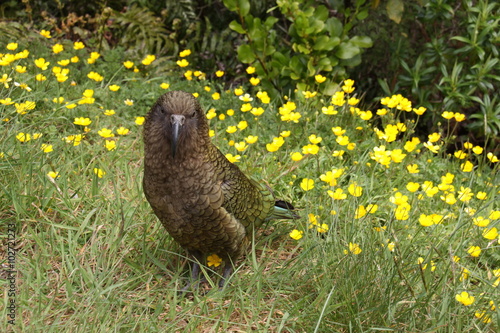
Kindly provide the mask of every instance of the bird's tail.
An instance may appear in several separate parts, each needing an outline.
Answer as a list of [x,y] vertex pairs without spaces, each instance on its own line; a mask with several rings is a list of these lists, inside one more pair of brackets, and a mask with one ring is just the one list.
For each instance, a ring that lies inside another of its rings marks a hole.
[[269,217],[272,219],[297,219],[301,217],[295,212],[295,209],[292,204],[282,200],[277,200],[275,203],[272,215]]

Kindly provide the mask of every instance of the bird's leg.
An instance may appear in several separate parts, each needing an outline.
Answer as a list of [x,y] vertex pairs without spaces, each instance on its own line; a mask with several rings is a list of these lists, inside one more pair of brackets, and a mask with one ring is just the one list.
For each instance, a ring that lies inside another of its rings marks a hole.
[[200,263],[202,259],[202,255],[200,253],[196,252],[197,253],[190,253],[193,255],[194,259],[192,264],[191,281],[188,282],[186,286],[181,289],[181,292],[186,292],[193,284],[195,288],[196,287],[197,287],[199,283],[203,281],[205,278],[204,276],[201,280],[199,277],[200,273]]
[[226,281],[229,277],[231,274],[233,269],[232,262],[230,259],[226,260],[226,263],[223,270],[223,274],[221,279],[219,282],[219,288],[221,289],[223,288]]

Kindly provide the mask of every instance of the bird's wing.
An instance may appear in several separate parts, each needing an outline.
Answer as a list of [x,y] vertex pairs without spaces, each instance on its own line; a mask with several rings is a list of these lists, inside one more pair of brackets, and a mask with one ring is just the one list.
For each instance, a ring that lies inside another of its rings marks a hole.
[[245,176],[237,166],[227,160],[223,154],[217,150],[217,166],[220,170],[219,176],[220,180],[220,186],[224,197],[222,205],[227,211],[235,216],[235,218],[247,228],[260,225],[272,214],[274,203],[274,199],[268,188],[252,179]]

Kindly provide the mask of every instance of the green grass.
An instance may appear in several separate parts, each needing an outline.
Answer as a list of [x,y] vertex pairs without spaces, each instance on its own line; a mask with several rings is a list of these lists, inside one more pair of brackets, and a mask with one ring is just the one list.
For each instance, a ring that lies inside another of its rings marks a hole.
[[[499,162],[491,162],[484,152],[459,159],[444,152],[453,138],[443,136],[433,144],[439,146],[439,153],[433,153],[420,142],[411,153],[403,148],[412,137],[418,115],[389,107],[387,116],[374,115],[378,106],[374,106],[372,119],[364,120],[348,106],[337,107],[338,115],[324,115],[322,108],[331,105],[329,97],[304,98],[300,93],[293,99],[301,116],[297,123],[282,121],[278,111],[286,100],[263,103],[255,96],[258,89],[247,84],[242,88],[253,96],[252,106],[265,108],[260,117],[239,110],[244,101],[222,87],[222,79],[188,81],[172,59],[159,59],[145,67],[119,49],[105,52],[94,64],[87,64],[89,50],[73,50],[71,42],[62,41],[65,51],[53,55],[51,47],[57,42],[32,35],[15,50],[6,50],[7,41],[0,43],[0,53],[14,54],[28,48],[30,55],[0,67],[0,77],[7,73],[9,88],[0,83],[0,153],[0,206],[2,263],[7,263],[7,224],[17,225],[17,297],[16,326],[1,320],[0,331],[37,332],[83,331],[156,332],[366,332],[370,331],[495,332],[500,325],[499,288],[493,285],[500,277],[499,238],[486,239],[482,232],[500,227]],[[142,128],[135,123],[164,91],[159,84],[170,83],[168,90],[181,89],[197,94],[206,111],[213,107],[218,115],[210,121],[214,141],[223,152],[242,156],[238,164],[249,176],[269,182],[278,197],[292,202],[300,211],[301,219],[293,221],[273,221],[257,232],[247,255],[236,263],[236,271],[223,291],[216,288],[221,268],[204,268],[209,281],[188,297],[179,297],[177,291],[189,278],[187,254],[171,239],[153,214],[142,193]],[[69,64],[68,81],[58,83],[51,71],[58,61],[78,55],[81,61]],[[391,142],[377,136],[373,128],[383,130],[401,118],[408,127]],[[293,161],[289,155],[309,144],[312,133],[322,138],[318,153],[305,155],[301,161]],[[105,127],[113,130],[117,148],[108,152],[98,131]],[[376,161],[374,148],[383,146],[395,157],[387,166]],[[79,102],[85,89],[93,89],[95,101],[68,109],[65,104]],[[352,149],[340,144],[330,128],[338,126],[345,130]],[[233,145],[251,134],[260,138],[241,153]],[[332,186],[319,178],[333,169],[345,169]],[[22,115],[5,98],[17,103],[33,101],[37,106]],[[439,223],[424,227],[420,222],[421,215],[438,214],[444,218]],[[3,295],[0,312],[7,319],[7,280],[1,280]],[[464,290],[476,298],[468,307],[455,299]],[[273,153],[266,146],[283,133],[285,143]],[[91,119],[88,133],[73,121],[77,116]],[[231,134],[225,130],[245,119],[249,127]],[[76,146],[62,138],[83,133],[86,137]],[[460,200],[461,187],[469,188],[474,195],[466,203]],[[360,206],[377,205],[377,211],[359,217]],[[44,72],[33,64],[41,56],[51,63]],[[426,180],[439,189],[432,196],[421,189]],[[347,199],[333,200],[327,192],[342,189]],[[363,189],[360,197],[349,194],[349,186],[355,183]],[[92,70],[104,76],[103,82],[95,82],[86,76]],[[126,60],[134,60],[139,70],[135,73],[121,64]],[[395,211],[397,191],[408,198],[397,203],[408,211]],[[15,137],[21,132],[32,134],[31,140],[23,143]],[[478,258],[467,253],[471,245],[482,249]],[[304,178],[314,180],[314,189],[301,187]],[[405,188],[410,181],[421,185],[415,193]],[[477,226],[477,217],[490,218],[488,226]],[[463,171],[461,165],[469,160],[475,168],[469,172]],[[417,163],[420,172],[410,174],[406,166]],[[304,234],[297,241],[289,236],[294,229]],[[118,135],[116,129],[122,126],[131,130],[127,135]],[[443,119],[442,135],[454,122]],[[44,153],[41,144],[52,144],[53,152]],[[26,83],[32,90],[20,89],[13,82]],[[455,175],[448,185],[442,181],[447,173]],[[458,201],[446,203],[443,199],[451,193]],[[106,172],[101,179],[93,172],[96,167]],[[16,65],[27,66],[25,74],[16,72]],[[114,83],[122,87],[114,93],[107,88]],[[48,80],[36,82],[35,75],[42,73]],[[54,97],[65,97],[64,103],[53,102]],[[115,115],[103,115],[107,109],[115,109]],[[127,98],[135,101],[133,106],[124,105]],[[221,94],[219,101],[212,98],[214,91]],[[341,157],[331,156],[336,151],[345,151]],[[54,181],[46,174],[59,172]],[[321,91],[320,83],[310,91]],[[227,109],[234,109],[234,116],[228,115]],[[469,272],[466,278],[462,275],[465,267]],[[484,310],[482,319],[474,316]]]

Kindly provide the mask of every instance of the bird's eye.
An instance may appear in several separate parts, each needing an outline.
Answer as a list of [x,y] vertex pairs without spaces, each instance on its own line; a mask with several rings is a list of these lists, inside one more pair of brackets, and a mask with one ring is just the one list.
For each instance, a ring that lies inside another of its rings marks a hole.
[[160,106],[161,105],[157,105],[156,107],[156,111],[161,113],[164,114],[166,113],[165,109]]
[[196,111],[193,111],[191,114],[192,119],[193,118],[196,117]]

